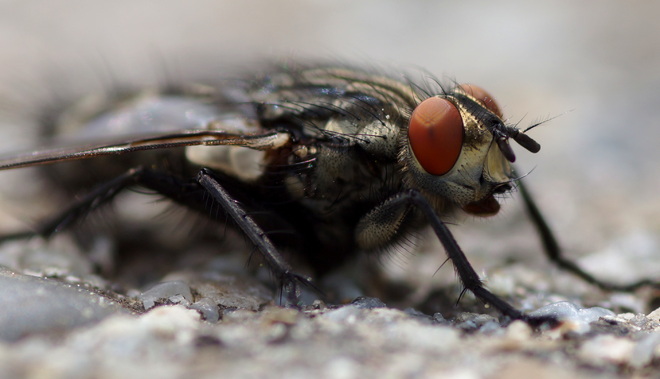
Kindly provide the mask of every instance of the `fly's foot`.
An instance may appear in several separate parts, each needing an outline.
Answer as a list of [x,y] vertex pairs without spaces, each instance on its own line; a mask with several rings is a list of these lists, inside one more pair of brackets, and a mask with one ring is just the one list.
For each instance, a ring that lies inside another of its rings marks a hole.
[[559,319],[553,316],[547,315],[539,316],[535,316],[523,315],[520,319],[535,329],[547,328],[552,329],[556,327],[561,323]]
[[302,289],[301,285],[311,289],[319,294],[322,294],[321,290],[311,281],[311,278],[291,272],[287,272],[283,273],[280,280],[281,286],[280,302],[283,307],[300,309],[304,305],[302,299]]

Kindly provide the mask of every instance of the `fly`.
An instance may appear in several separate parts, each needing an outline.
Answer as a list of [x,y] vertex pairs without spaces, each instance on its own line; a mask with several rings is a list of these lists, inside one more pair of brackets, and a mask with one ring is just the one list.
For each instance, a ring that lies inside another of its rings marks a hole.
[[475,85],[440,86],[436,81],[423,83],[349,67],[289,66],[228,84],[177,88],[149,94],[124,96],[109,109],[75,107],[47,125],[61,135],[74,123],[83,127],[68,133],[86,142],[0,159],[1,170],[79,160],[105,160],[110,163],[98,176],[91,192],[42,224],[37,231],[16,236],[38,234],[46,237],[69,226],[128,187],[141,186],[219,221],[230,220],[257,248],[292,304],[298,302],[300,284],[313,286],[311,278],[297,274],[280,252],[295,250],[319,276],[351,260],[358,251],[379,252],[401,241],[409,233],[430,225],[443,246],[465,289],[511,318],[537,324],[554,320],[529,317],[486,289],[442,218],[456,211],[478,216],[492,216],[501,208],[495,196],[509,191],[517,184],[532,221],[540,234],[548,257],[563,268],[602,288],[631,290],[649,282],[617,287],[597,280],[563,257],[554,237],[529,194],[511,167],[516,158],[509,140],[536,154],[541,146],[524,132],[504,122],[500,108],[489,93]]

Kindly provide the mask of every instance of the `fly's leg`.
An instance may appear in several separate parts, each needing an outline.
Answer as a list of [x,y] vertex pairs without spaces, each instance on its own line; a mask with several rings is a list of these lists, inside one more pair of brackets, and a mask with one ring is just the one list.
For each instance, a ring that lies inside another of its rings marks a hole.
[[293,272],[292,268],[279,253],[265,232],[243,208],[225,189],[208,169],[203,169],[198,173],[197,181],[225,211],[258,249],[262,254],[273,273],[282,285],[282,291],[286,298],[287,304],[298,305],[300,294],[298,284],[306,285],[316,289],[309,279]]
[[555,318],[547,316],[534,317],[526,315],[516,309],[504,300],[489,291],[484,287],[483,283],[447,227],[438,217],[429,203],[419,192],[412,190],[407,193],[408,200],[417,207],[425,216],[430,223],[432,228],[446,250],[447,255],[454,265],[461,281],[467,290],[471,291],[476,297],[498,309],[501,313],[514,319],[519,319],[527,322],[532,325],[536,326],[547,323],[553,325],[558,322]]
[[0,237],[0,241],[28,238],[38,235],[47,238],[54,234],[67,228],[77,221],[81,219],[90,212],[113,199],[122,190],[128,186],[135,184],[145,169],[139,168],[134,168],[119,176],[111,180],[96,187],[54,217],[37,226],[35,230],[11,234]]
[[97,186],[56,215],[37,226],[34,231],[16,233],[0,237],[0,241],[40,236],[47,238],[70,227],[90,213],[114,199],[114,197],[127,187],[141,185],[173,200],[181,204],[200,211],[204,211],[203,200],[201,194],[202,190],[197,183],[182,179],[171,174],[142,167],[138,167],[128,170],[123,174]]
[[544,218],[539,209],[522,180],[518,180],[518,187],[521,194],[527,211],[541,239],[545,254],[549,259],[561,268],[579,277],[589,283],[608,291],[618,291],[629,292],[645,286],[651,286],[655,288],[660,288],[660,283],[649,280],[643,280],[626,285],[619,285],[602,281],[596,278],[582,269],[573,262],[565,258],[556,238]]
[[[447,256],[452,262],[465,289],[470,291],[479,299],[495,308],[504,315],[514,319],[522,320],[534,326],[545,324],[555,325],[558,321],[554,318],[546,316],[536,317],[528,316],[516,309],[508,303],[485,288],[482,282],[448,228],[439,218],[426,198],[416,190],[408,190],[392,197],[380,205],[366,216],[359,224],[365,226],[375,222],[379,225],[378,230],[365,227],[361,230],[365,235],[383,231],[391,236],[396,232],[397,227],[392,225],[397,225],[395,218],[404,216],[412,207],[417,208],[429,223],[445,249]],[[367,242],[367,238],[362,238]]]
[[304,284],[318,291],[309,279],[294,273],[290,266],[279,253],[264,231],[254,220],[234,199],[229,193],[208,170],[202,169],[199,173],[196,181],[185,180],[171,174],[142,167],[138,167],[127,171],[126,173],[98,186],[54,217],[41,225],[33,232],[18,233],[2,237],[0,240],[6,240],[30,237],[36,235],[48,237],[55,233],[66,229],[89,213],[111,200],[125,188],[136,185],[145,187],[171,199],[178,203],[201,212],[208,213],[208,195],[218,202],[226,213],[255,245],[263,256],[272,271],[280,282],[288,304],[297,305],[299,301],[299,292],[298,284]]

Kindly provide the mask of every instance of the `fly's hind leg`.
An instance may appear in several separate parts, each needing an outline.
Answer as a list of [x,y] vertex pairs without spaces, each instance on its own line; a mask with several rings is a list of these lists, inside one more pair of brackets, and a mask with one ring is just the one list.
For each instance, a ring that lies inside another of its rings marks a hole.
[[84,196],[77,200],[66,209],[40,225],[33,231],[18,233],[0,237],[0,241],[30,237],[38,235],[46,238],[69,227],[89,213],[109,202],[125,188],[138,185],[154,191],[180,204],[208,215],[209,195],[220,205],[225,212],[258,249],[281,285],[287,304],[298,305],[300,293],[299,283],[308,286],[318,291],[308,278],[296,274],[280,254],[265,232],[222,185],[210,170],[202,169],[195,180],[186,180],[172,174],[147,168],[139,167],[127,171],[126,173],[98,186]]
[[33,230],[0,236],[0,241],[4,241],[29,238],[36,236],[47,238],[58,232],[68,228],[77,221],[83,218],[89,213],[112,200],[115,196],[125,188],[137,183],[144,170],[143,168],[139,167],[127,171],[127,172],[115,178],[96,187],[91,191],[71,204],[65,209],[53,217],[41,223]]
[[541,239],[545,254],[549,259],[561,268],[579,277],[589,283],[608,291],[620,291],[629,292],[645,286],[650,286],[656,288],[660,288],[660,283],[649,280],[643,280],[633,283],[625,285],[620,285],[601,281],[585,271],[573,262],[565,258],[557,240],[542,214],[522,180],[518,180],[518,188],[522,196],[526,209]]

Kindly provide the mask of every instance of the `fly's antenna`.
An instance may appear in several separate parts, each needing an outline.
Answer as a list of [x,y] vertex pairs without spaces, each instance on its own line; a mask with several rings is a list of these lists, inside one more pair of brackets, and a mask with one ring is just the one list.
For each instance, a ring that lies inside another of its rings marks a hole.
[[[509,143],[509,139],[512,139],[525,149],[533,153],[540,151],[541,145],[524,133],[528,130],[538,125],[528,128],[521,132],[517,127],[505,124],[498,116],[490,111],[487,112],[482,112],[481,119],[487,128],[493,135],[494,139],[505,158],[510,162],[515,162],[516,157]],[[454,92],[450,95],[458,100],[469,109],[484,109],[482,104],[460,92]]]

